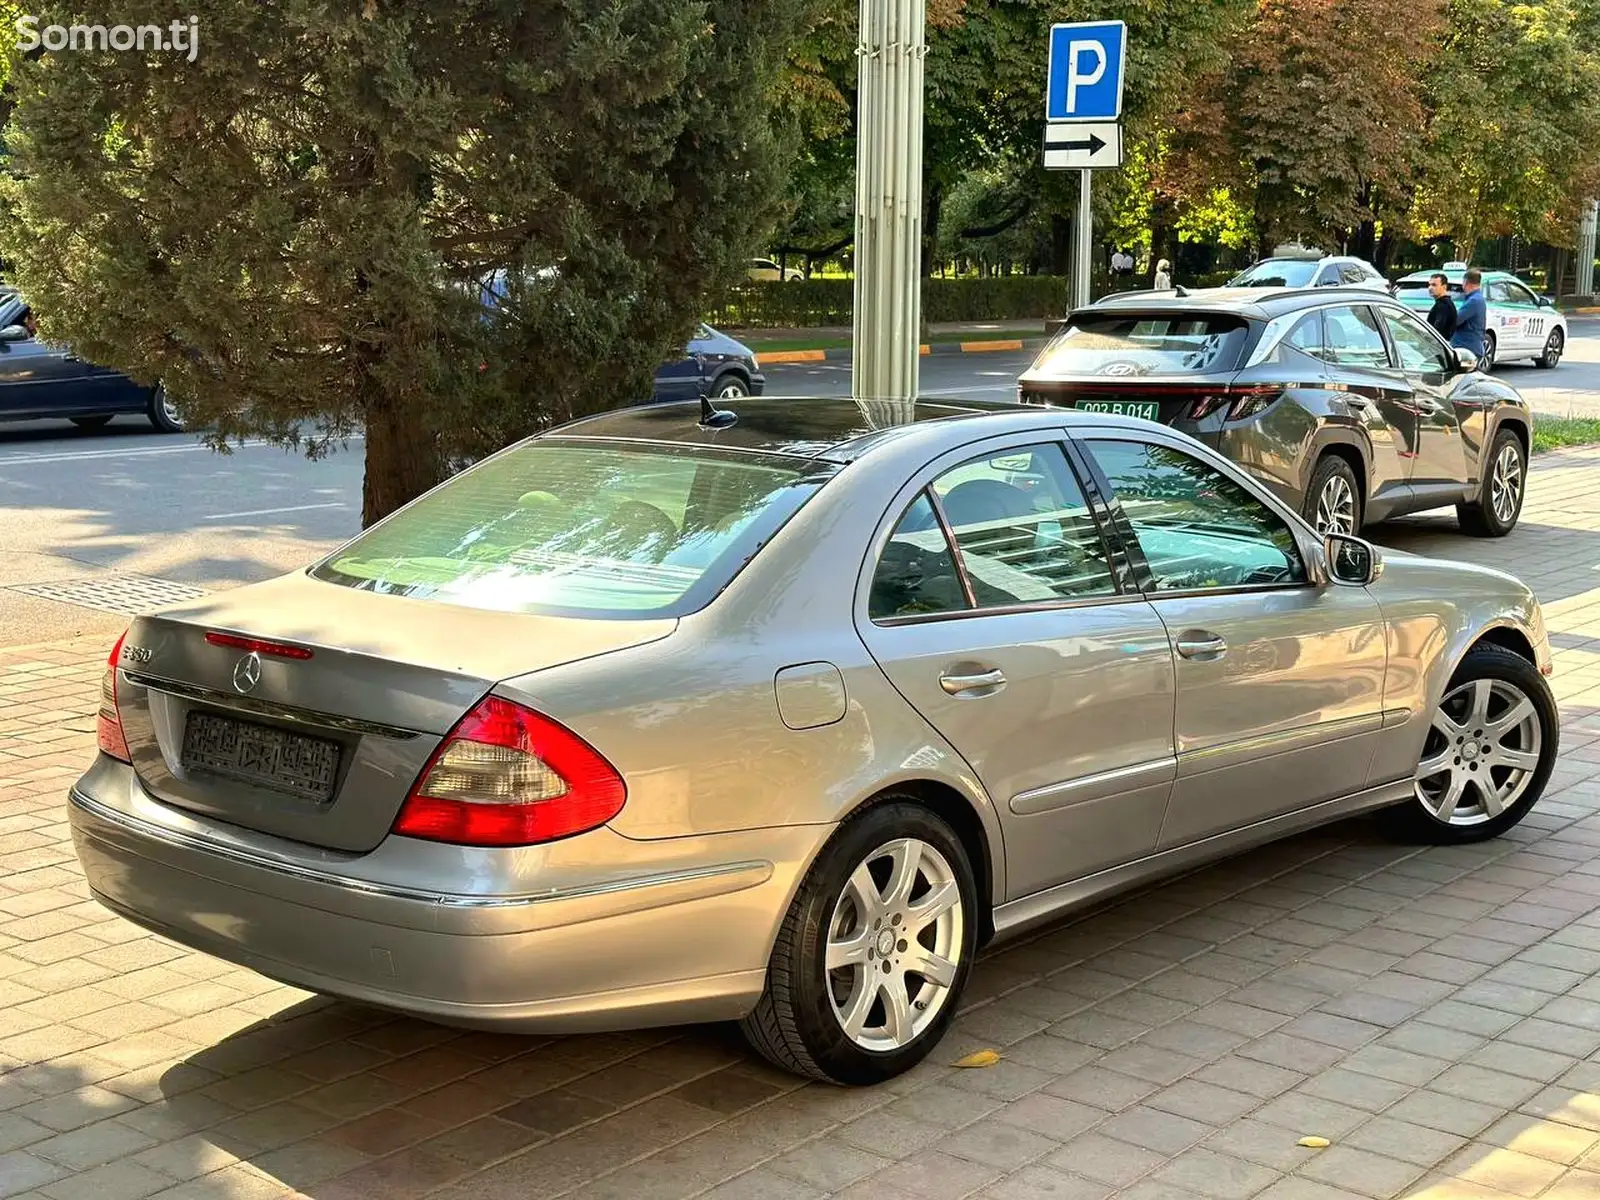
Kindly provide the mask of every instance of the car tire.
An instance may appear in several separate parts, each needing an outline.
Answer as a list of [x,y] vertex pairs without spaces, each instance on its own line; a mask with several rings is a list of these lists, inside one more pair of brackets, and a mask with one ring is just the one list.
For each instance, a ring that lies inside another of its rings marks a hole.
[[72,424],[82,429],[91,430],[102,428],[108,424],[113,418],[109,415],[96,415],[69,418]]
[[1496,334],[1486,331],[1484,337],[1484,353],[1479,357],[1476,368],[1480,372],[1486,374],[1492,372],[1496,359],[1497,343]]
[[[1364,508],[1358,479],[1347,461],[1337,454],[1327,452],[1319,459],[1306,493],[1303,509],[1305,517],[1319,533],[1336,532],[1359,534],[1363,524]],[[1336,515],[1340,526],[1348,521],[1349,528],[1334,528],[1335,522],[1325,520]]]
[[748,382],[738,372],[728,372],[716,377],[709,394],[712,399],[734,400],[747,397],[751,394]]
[[1541,356],[1535,360],[1537,366],[1544,369],[1554,369],[1559,363],[1564,351],[1564,334],[1561,328],[1552,330],[1546,342],[1544,350]]
[[[1556,761],[1559,744],[1559,712],[1547,681],[1525,657],[1497,645],[1480,643],[1469,652],[1453,675],[1438,706],[1422,752],[1412,798],[1382,814],[1391,833],[1405,840],[1434,844],[1460,844],[1487,840],[1501,835],[1520,822],[1540,798]],[[1503,762],[1509,739],[1522,743],[1510,749],[1521,766]],[[1485,787],[1495,789],[1492,802]],[[1527,715],[1512,723],[1518,711]],[[1460,753],[1471,745],[1471,755]]]
[[1458,521],[1463,532],[1475,537],[1503,537],[1515,527],[1525,499],[1527,476],[1527,456],[1519,437],[1510,429],[1502,428],[1497,433],[1491,445],[1477,499],[1457,506]]
[[148,418],[155,429],[163,433],[178,433],[183,431],[185,427],[177,408],[168,399],[164,386],[159,382],[153,390],[149,403]]
[[[895,1077],[923,1060],[947,1032],[972,967],[979,916],[975,878],[965,847],[946,821],[908,796],[889,796],[846,822],[829,841],[810,868],[785,917],[771,955],[764,994],[740,1027],[751,1046],[774,1064],[796,1074],[842,1085],[867,1086]],[[941,983],[916,971],[918,963],[938,966]]]

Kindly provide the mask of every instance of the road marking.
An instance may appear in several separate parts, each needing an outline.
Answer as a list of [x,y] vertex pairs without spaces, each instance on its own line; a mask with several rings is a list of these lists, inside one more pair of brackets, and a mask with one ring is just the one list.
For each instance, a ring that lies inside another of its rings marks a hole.
[[324,509],[351,507],[348,501],[279,507],[209,515],[202,517],[201,520],[222,520]]
[[[202,444],[191,444],[182,446],[148,447],[51,452],[35,455],[20,454],[0,456],[0,467],[72,461],[86,461],[127,457],[140,457],[211,451],[212,447]],[[234,447],[235,451],[260,448],[277,448],[264,441],[246,441]],[[357,434],[343,440],[351,442],[364,441],[364,435]]]

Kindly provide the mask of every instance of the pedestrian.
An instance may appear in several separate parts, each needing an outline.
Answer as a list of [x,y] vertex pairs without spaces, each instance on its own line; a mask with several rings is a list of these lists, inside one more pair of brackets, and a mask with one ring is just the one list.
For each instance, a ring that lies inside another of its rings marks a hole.
[[1428,321],[1445,339],[1451,339],[1455,333],[1458,321],[1457,309],[1449,294],[1448,277],[1441,272],[1436,272],[1430,278],[1428,286],[1429,293],[1434,299],[1434,303],[1428,315]]
[[1162,258],[1157,263],[1154,275],[1154,290],[1168,290],[1172,289],[1171,266],[1169,260]]
[[1481,290],[1481,272],[1474,268],[1466,271],[1463,280],[1463,297],[1458,307],[1457,320],[1451,339],[1452,346],[1469,350],[1481,360],[1485,352],[1486,312],[1486,301]]

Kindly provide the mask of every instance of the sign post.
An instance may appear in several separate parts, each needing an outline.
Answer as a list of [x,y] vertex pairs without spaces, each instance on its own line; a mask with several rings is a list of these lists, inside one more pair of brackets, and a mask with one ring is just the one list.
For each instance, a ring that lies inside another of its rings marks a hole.
[[1086,306],[1090,301],[1090,263],[1093,251],[1092,224],[1092,171],[1122,166],[1123,148],[1121,123],[1126,56],[1126,25],[1121,20],[1054,25],[1050,32],[1046,89],[1045,169],[1078,169],[1080,180],[1074,262],[1073,308]]

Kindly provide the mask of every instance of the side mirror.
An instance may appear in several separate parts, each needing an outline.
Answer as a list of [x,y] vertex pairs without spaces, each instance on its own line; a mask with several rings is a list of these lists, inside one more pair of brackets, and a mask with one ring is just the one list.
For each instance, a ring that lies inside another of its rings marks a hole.
[[1555,307],[1555,303],[1554,298],[1548,295],[1539,295],[1538,300],[1539,306],[1543,308],[1551,308]]
[[32,335],[25,326],[18,324],[13,324],[0,329],[0,342],[7,342],[28,340]]
[[1478,357],[1469,350],[1463,347],[1454,347],[1456,365],[1461,373],[1469,373],[1477,369]]
[[1330,533],[1325,537],[1324,546],[1328,573],[1333,582],[1353,586],[1365,586],[1376,580],[1382,573],[1382,560],[1377,550],[1371,543],[1352,535]]

